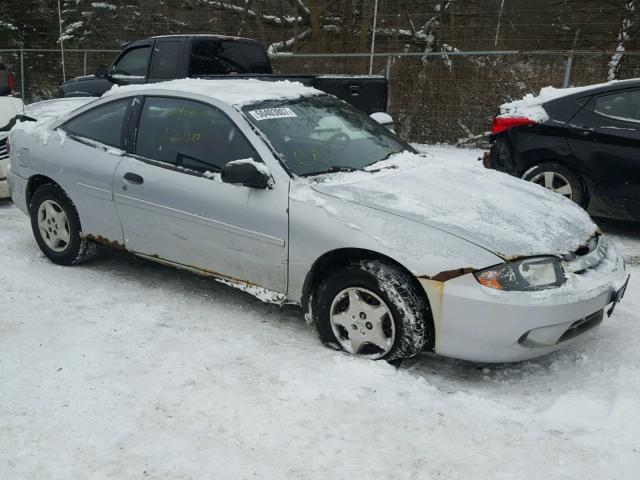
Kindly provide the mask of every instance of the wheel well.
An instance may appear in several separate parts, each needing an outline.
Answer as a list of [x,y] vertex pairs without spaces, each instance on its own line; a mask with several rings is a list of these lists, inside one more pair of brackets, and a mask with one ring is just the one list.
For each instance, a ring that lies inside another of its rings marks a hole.
[[[304,310],[307,311],[310,298],[322,280],[334,269],[344,267],[362,260],[380,260],[401,270],[410,278],[413,286],[419,294],[423,296],[430,307],[428,296],[413,273],[401,264],[392,258],[374,251],[364,249],[352,248],[344,248],[331,251],[324,254],[315,261],[305,280],[303,288],[301,303]],[[433,350],[434,343],[432,340],[429,345],[425,345],[425,349]]]
[[55,181],[50,178],[43,175],[35,175],[29,178],[26,194],[26,199],[27,207],[30,208],[31,201],[36,190],[40,187],[44,185],[49,184],[59,186]]

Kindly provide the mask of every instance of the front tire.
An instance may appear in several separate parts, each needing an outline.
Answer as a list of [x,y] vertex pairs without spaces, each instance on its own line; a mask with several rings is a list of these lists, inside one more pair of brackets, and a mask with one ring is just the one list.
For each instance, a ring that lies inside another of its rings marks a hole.
[[427,342],[432,343],[434,334],[432,318],[426,297],[415,285],[415,280],[409,274],[394,266],[377,260],[359,262],[335,271],[322,281],[312,298],[312,313],[318,335],[324,344],[351,354],[376,360],[383,359],[390,361],[414,356],[420,353]]
[[59,186],[51,184],[47,184],[38,188],[31,199],[30,212],[32,230],[37,243],[42,252],[54,263],[67,266],[76,264],[93,256],[97,250],[97,246],[82,237],[80,222],[77,210],[68,196]]
[[552,162],[545,162],[530,169],[521,177],[525,180],[530,181],[564,196],[568,198],[584,208],[586,204],[587,197],[585,191],[584,185],[578,175],[562,165]]

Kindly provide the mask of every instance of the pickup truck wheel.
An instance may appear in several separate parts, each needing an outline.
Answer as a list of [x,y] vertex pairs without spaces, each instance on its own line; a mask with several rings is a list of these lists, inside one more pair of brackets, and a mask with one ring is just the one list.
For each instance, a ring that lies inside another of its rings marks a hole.
[[351,354],[376,360],[383,359],[390,361],[414,356],[421,352],[427,338],[433,334],[432,322],[427,300],[414,286],[414,281],[408,274],[393,266],[380,261],[363,261],[335,271],[322,281],[312,298],[312,313],[318,335],[324,344]]
[[72,265],[94,256],[98,246],[82,237],[78,213],[70,199],[60,187],[49,183],[38,188],[32,198],[30,208],[30,216],[33,233],[37,243],[42,252],[53,262],[60,265]]

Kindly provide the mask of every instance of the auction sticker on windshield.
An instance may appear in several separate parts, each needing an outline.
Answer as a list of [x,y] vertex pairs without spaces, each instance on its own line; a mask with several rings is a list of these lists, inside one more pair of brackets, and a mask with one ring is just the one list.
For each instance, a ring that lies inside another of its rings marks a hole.
[[283,107],[279,108],[271,108],[255,110],[248,112],[257,120],[262,120],[280,118],[292,118],[298,116],[290,108]]

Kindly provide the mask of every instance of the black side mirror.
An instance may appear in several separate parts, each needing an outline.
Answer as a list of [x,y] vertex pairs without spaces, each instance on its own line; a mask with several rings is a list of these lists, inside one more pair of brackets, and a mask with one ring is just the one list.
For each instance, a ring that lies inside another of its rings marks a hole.
[[230,162],[223,166],[221,170],[221,178],[223,182],[233,184],[241,185],[252,188],[261,189],[271,188],[273,184],[273,180],[267,168],[264,164],[255,162],[251,159],[244,159]]
[[109,79],[110,76],[109,69],[106,65],[102,64],[100,66],[99,64],[95,71],[95,77]]

